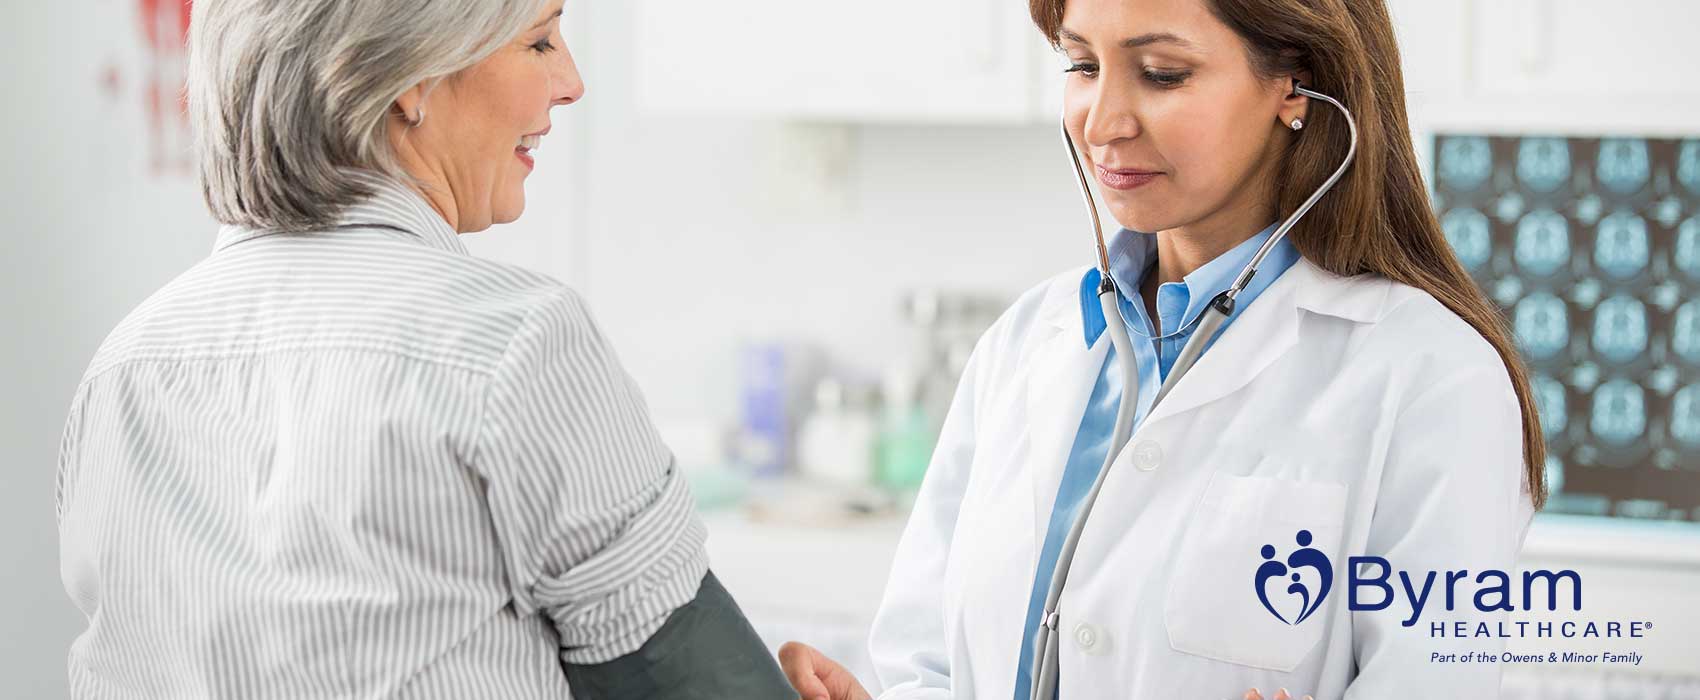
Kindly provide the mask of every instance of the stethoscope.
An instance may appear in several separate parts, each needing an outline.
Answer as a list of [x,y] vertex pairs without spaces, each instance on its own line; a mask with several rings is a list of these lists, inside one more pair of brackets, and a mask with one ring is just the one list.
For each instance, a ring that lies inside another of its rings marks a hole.
[[[1032,694],[1033,700],[1052,700],[1056,691],[1058,655],[1057,631],[1060,617],[1058,605],[1080,537],[1111,466],[1133,431],[1132,419],[1137,409],[1139,379],[1128,329],[1118,303],[1118,291],[1109,271],[1108,255],[1098,211],[1065,119],[1061,131],[1095,233],[1101,282],[1097,294],[1124,380],[1110,444],[1104,461],[1075,518],[1060,551],[1045,601],[1045,611],[1036,634]],[[1351,112],[1336,99],[1302,87],[1294,78],[1291,96],[1302,95],[1331,104],[1344,115],[1351,136],[1347,156],[1333,174],[1263,243],[1229,288],[1215,296],[1202,314],[1194,319],[1195,329],[1174,362],[1151,405],[1153,411],[1195,363],[1208,341],[1234,311],[1236,298],[1250,282],[1266,255],[1281,241],[1288,232],[1342,176],[1354,159],[1359,134]],[[1184,332],[1185,325],[1173,334]]]

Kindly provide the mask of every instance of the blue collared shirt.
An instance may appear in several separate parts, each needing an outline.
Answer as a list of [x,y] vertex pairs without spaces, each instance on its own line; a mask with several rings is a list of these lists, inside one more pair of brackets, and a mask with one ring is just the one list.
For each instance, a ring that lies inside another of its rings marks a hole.
[[[1152,341],[1148,338],[1172,333],[1197,318],[1216,295],[1227,288],[1277,227],[1275,223],[1184,277],[1183,281],[1160,284],[1156,296],[1157,319],[1150,318],[1140,292],[1140,282],[1156,266],[1156,236],[1122,229],[1109,242],[1110,274],[1121,293],[1117,300],[1132,337],[1139,382],[1134,425],[1137,429],[1148,414],[1157,391],[1192,332],[1191,328],[1170,338]],[[1106,456],[1124,380],[1111,347],[1088,402],[1060,483],[1039,559],[1022,638],[1014,700],[1028,700],[1031,694],[1034,632],[1039,623],[1059,552],[1081,503],[1096,478]],[[1236,307],[1206,348],[1271,284],[1300,258],[1291,242],[1283,238],[1264,259],[1258,273],[1236,299]],[[1081,280],[1079,297],[1086,346],[1094,346],[1108,326],[1096,294],[1101,274],[1094,267]]]

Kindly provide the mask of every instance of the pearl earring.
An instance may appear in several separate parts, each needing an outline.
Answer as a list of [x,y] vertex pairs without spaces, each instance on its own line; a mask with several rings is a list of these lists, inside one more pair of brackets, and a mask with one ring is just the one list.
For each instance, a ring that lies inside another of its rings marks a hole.
[[1304,125],[1303,121],[1299,118],[1295,117],[1290,124],[1291,129],[1295,131],[1302,129]]

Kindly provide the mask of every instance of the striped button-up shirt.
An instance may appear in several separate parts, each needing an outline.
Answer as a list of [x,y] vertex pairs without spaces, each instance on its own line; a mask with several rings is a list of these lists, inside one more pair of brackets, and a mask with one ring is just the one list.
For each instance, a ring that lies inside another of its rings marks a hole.
[[106,338],[78,387],[62,439],[57,494],[63,583],[89,622],[68,653],[70,683],[75,697],[380,698],[562,698],[568,694],[561,663],[596,663],[634,651],[695,591],[706,572],[705,535],[683,480],[646,414],[644,401],[575,293],[548,277],[473,257],[422,197],[396,182],[368,175],[374,194],[324,232],[288,233],[224,227],[211,255],[143,302]]

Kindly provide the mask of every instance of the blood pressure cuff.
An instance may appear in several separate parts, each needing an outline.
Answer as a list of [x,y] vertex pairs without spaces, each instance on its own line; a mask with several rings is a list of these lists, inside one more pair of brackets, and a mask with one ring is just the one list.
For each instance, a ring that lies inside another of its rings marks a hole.
[[797,697],[776,662],[728,592],[711,571],[704,578],[695,598],[673,612],[662,626],[640,649],[611,661],[588,665],[564,664],[570,688],[575,700],[724,700],[730,698],[793,700]]

